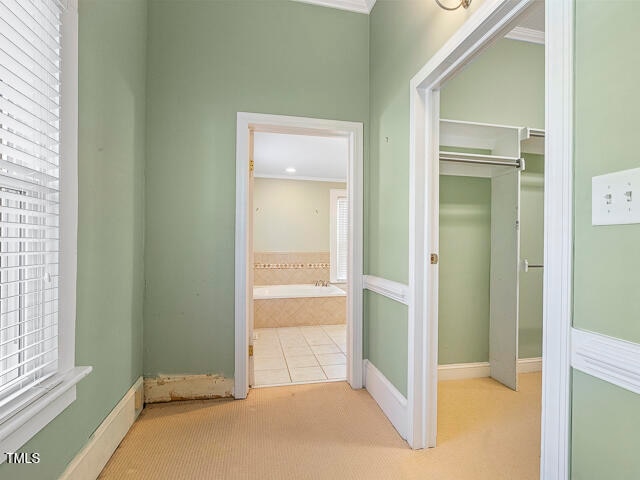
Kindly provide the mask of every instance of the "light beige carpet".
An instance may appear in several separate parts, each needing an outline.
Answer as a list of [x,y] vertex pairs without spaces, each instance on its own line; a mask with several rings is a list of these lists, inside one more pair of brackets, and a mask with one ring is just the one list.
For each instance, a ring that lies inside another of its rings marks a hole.
[[102,480],[123,479],[362,479],[523,480],[539,478],[541,375],[536,373],[520,375],[520,391],[516,393],[490,379],[439,382],[438,448],[418,451],[409,449],[365,390],[354,391],[344,382],[255,389],[245,401],[224,400],[179,402],[147,406],[100,475]]

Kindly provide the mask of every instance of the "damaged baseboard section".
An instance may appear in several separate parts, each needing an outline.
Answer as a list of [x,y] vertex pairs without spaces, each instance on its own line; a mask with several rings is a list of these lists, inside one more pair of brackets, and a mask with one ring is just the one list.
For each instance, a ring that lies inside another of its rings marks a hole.
[[154,377],[144,379],[144,397],[145,403],[155,403],[186,400],[196,400],[226,398],[233,398],[234,380],[221,375],[205,374],[201,375],[161,375]]

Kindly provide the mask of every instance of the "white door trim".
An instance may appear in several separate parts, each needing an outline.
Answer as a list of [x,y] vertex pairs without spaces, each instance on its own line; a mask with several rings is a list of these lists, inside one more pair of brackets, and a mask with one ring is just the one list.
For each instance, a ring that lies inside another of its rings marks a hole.
[[250,217],[247,210],[249,174],[249,131],[272,132],[327,136],[343,136],[349,140],[349,163],[347,181],[350,199],[349,210],[349,277],[347,297],[347,379],[352,388],[359,389],[363,384],[363,333],[362,310],[363,232],[363,123],[287,116],[238,112],[237,117],[236,172],[235,288],[235,357],[234,398],[246,398],[249,387],[248,336],[247,315],[252,305],[252,286],[248,285],[249,269],[254,267],[249,262],[247,222]]
[[543,323],[543,384],[541,442],[541,478],[553,480],[569,479],[570,456],[571,346],[573,244],[573,110],[574,0],[555,0],[546,2],[546,82],[545,197],[544,214],[545,234],[544,238]]
[[[486,0],[411,81],[410,86],[410,216],[409,315],[408,442],[414,448],[435,447],[437,411],[437,265],[429,265],[428,254],[438,252],[437,232],[439,164],[438,159],[439,87],[494,41],[512,28],[518,16],[531,6],[534,0]],[[545,479],[567,479],[568,452],[570,348],[569,340],[571,293],[571,207],[572,71],[572,0],[546,1],[547,27],[546,164],[550,166],[545,173],[545,215],[544,340],[542,475]],[[549,430],[553,422],[556,431]]]
[[437,356],[438,328],[437,322],[438,266],[429,264],[428,258],[430,253],[438,253],[438,240],[437,227],[438,222],[439,172],[438,150],[439,126],[439,87],[501,35],[512,29],[516,18],[532,4],[534,0],[486,0],[418,73],[410,82],[410,189],[409,302],[408,389],[409,423],[408,442],[414,448],[434,447],[436,442],[437,408]]

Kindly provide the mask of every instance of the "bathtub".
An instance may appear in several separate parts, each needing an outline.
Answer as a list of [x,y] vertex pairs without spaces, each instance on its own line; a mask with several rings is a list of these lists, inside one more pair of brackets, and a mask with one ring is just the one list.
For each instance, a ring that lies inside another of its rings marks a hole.
[[302,326],[319,325],[346,324],[346,292],[333,285],[325,287],[306,284],[303,285],[279,285],[255,286],[253,292],[254,302],[254,328],[268,328]]
[[295,284],[293,285],[281,285],[255,286],[253,290],[253,296],[254,300],[278,299],[291,298],[326,297],[333,297],[346,296],[346,292],[334,285],[325,286],[317,286],[310,284]]

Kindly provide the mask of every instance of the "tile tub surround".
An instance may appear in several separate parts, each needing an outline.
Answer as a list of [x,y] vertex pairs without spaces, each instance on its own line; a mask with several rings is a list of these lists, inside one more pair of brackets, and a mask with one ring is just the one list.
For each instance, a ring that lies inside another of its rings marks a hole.
[[313,284],[318,280],[329,281],[330,252],[255,252],[254,257],[254,285],[261,285]]
[[335,381],[342,381],[346,379],[346,325],[320,325],[316,326],[254,329],[254,387]]
[[346,325],[346,296],[338,297],[310,297],[254,300],[254,328],[298,327],[303,326],[334,325]]

